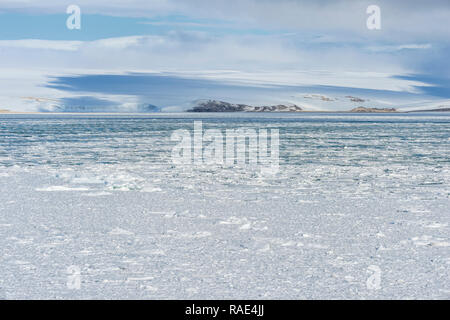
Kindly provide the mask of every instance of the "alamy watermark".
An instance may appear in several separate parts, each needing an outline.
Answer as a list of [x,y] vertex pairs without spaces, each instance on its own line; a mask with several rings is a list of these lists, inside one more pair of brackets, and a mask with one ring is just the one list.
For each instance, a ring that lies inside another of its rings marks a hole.
[[259,170],[264,174],[276,174],[279,169],[279,129],[261,129],[257,130],[253,128],[243,127],[235,129],[226,129],[222,131],[218,129],[208,129],[204,131],[202,121],[194,121],[194,126],[193,135],[190,130],[180,129],[173,132],[171,136],[172,141],[179,142],[172,148],[172,162],[176,165],[200,165],[235,166],[244,167],[251,170]]
[[77,5],[71,5],[67,7],[66,13],[71,15],[67,18],[66,23],[66,25],[69,30],[73,30],[75,29],[80,30],[81,28],[81,10],[79,6]]
[[371,265],[367,268],[367,272],[372,274],[368,277],[368,278],[366,282],[367,289],[372,290],[379,290],[381,287],[381,270],[379,266],[375,265]]
[[68,275],[66,284],[68,289],[75,290],[79,290],[81,287],[81,268],[75,265],[71,265],[66,270]]
[[370,30],[380,30],[381,28],[381,10],[379,6],[375,5],[371,5],[367,7],[366,12],[369,16],[366,22],[367,28]]

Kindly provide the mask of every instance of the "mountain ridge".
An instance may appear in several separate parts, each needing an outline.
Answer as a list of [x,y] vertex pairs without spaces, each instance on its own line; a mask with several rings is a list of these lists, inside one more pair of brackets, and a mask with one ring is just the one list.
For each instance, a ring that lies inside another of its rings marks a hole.
[[300,112],[304,111],[302,108],[294,104],[282,104],[267,106],[255,106],[244,104],[235,104],[227,102],[216,100],[207,100],[203,101],[199,101],[193,108],[187,110],[187,112]]

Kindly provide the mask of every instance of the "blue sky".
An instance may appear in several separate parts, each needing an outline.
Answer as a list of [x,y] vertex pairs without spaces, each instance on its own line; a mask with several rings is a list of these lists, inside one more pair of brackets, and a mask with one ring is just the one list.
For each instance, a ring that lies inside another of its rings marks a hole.
[[[346,96],[359,96],[368,106],[407,109],[448,106],[450,97],[450,63],[448,59],[450,32],[447,27],[450,14],[450,1],[438,0],[428,3],[417,0],[340,1],[264,0],[193,0],[189,1],[173,0],[107,0],[51,1],[1,0],[0,8],[0,109],[23,111],[67,111],[83,104],[83,110],[136,111],[147,105],[156,105],[164,111],[183,111],[199,99],[219,99],[232,102],[256,104],[295,103],[309,110],[346,110],[356,106]],[[66,9],[71,3],[81,7],[81,30],[68,30]],[[381,30],[368,30],[366,7],[373,4],[378,5],[381,11]]]
[[64,26],[69,15],[64,13],[56,14],[50,14],[18,12],[0,12],[0,39],[5,40],[30,39],[61,40],[76,40],[89,41],[115,37],[121,37],[141,35],[159,35],[174,31],[203,31],[208,33],[217,35],[236,34],[248,34],[263,35],[276,34],[274,31],[257,28],[240,28],[225,20],[221,21],[210,19],[196,19],[178,15],[171,15],[163,17],[150,17],[152,18],[138,17],[110,16],[99,14],[82,14],[82,29],[78,30],[70,30]]

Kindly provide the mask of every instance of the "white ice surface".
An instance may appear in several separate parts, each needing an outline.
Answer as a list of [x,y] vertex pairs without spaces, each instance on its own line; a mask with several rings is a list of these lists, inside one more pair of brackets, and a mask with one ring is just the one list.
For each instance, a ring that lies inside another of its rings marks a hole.
[[[244,299],[403,298],[450,298],[450,209],[449,122],[407,123],[400,118],[388,123],[358,122],[305,122],[245,123],[251,126],[280,128],[280,173],[271,177],[233,167],[178,167],[170,164],[170,125],[162,120],[156,128],[153,120],[105,123],[97,119],[83,129],[81,120],[55,122],[44,137],[40,136],[38,120],[20,129],[9,120],[0,120],[0,162],[0,245],[1,249],[0,298],[77,298],[198,299],[227,298]],[[80,268],[81,289],[67,287],[69,265]],[[373,274],[369,266],[378,266],[381,271],[379,290],[371,290],[366,283]],[[111,132],[96,132],[95,128],[102,125]],[[205,121],[204,127],[223,126]]]

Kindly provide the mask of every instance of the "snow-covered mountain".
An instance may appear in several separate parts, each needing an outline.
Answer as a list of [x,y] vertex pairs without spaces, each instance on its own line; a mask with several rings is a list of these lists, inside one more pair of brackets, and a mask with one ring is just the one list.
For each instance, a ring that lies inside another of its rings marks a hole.
[[199,100],[196,104],[192,109],[186,110],[189,112],[298,112],[303,111],[302,108],[294,104],[283,104],[268,106],[254,106],[243,104],[235,104],[221,101],[213,100]]

